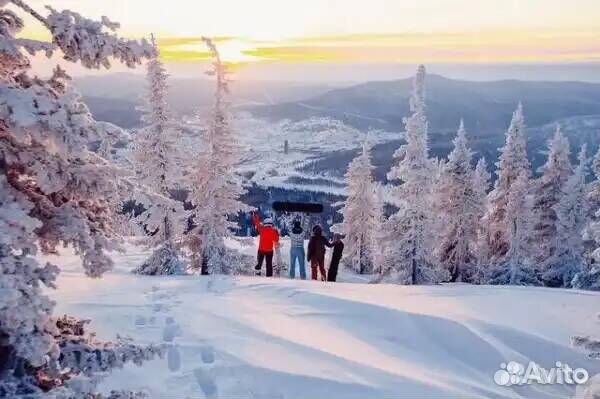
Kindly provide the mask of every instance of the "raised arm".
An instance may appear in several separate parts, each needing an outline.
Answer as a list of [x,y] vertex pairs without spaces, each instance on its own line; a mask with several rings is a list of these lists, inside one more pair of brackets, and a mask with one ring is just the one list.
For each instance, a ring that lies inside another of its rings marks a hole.
[[260,233],[262,226],[260,223],[260,219],[258,213],[253,213],[252,218],[253,223],[257,231]]
[[306,233],[310,234],[310,217],[306,214],[304,214],[300,217],[302,217],[302,227],[305,234],[306,236]]

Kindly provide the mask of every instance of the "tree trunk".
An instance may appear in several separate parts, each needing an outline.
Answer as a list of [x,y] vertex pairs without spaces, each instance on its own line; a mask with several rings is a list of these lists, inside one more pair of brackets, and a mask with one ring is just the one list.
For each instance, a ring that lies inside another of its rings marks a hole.
[[411,277],[411,281],[413,285],[416,285],[417,281],[417,272],[416,253],[416,248],[413,244],[412,254],[412,258]]

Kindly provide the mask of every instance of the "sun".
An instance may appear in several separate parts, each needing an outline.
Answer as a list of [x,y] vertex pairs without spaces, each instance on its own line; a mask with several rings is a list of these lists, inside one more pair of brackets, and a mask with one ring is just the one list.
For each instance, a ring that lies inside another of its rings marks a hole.
[[222,61],[226,63],[233,64],[245,63],[258,61],[260,57],[253,56],[246,53],[254,49],[254,47],[238,39],[233,40],[221,41],[217,45]]
[[[208,49],[201,39],[163,39],[160,45],[161,57],[167,60],[174,61],[201,61],[210,58]],[[251,41],[235,38],[223,38],[216,39],[215,43],[220,55],[222,62],[229,64],[241,64],[257,62],[265,59],[255,55],[256,48]]]

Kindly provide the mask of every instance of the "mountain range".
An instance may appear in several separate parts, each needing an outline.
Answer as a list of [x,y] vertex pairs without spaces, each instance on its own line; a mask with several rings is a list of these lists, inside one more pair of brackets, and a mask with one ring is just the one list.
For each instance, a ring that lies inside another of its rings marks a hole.
[[[464,119],[467,130],[473,135],[483,137],[496,135],[504,131],[511,116],[519,101],[523,102],[528,126],[541,126],[556,120],[576,116],[600,114],[600,84],[576,82],[535,82],[510,80],[487,82],[478,82],[448,79],[438,75],[428,75],[426,83],[429,127],[432,134],[452,134],[456,131],[460,118]],[[360,129],[380,129],[394,131],[403,131],[402,118],[409,114],[409,100],[412,84],[411,79],[389,81],[369,82],[345,88],[334,89],[322,94],[303,100],[250,108],[251,112],[257,116],[273,119],[286,119],[297,120],[322,116],[332,117]]]

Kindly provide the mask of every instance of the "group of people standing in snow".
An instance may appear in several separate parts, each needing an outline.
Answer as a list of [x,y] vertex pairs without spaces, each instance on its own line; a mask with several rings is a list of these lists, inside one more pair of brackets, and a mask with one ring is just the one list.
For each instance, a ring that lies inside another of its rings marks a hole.
[[[306,279],[305,257],[310,264],[312,280],[317,280],[335,282],[337,278],[338,267],[342,257],[344,246],[341,235],[335,233],[332,242],[323,235],[322,227],[316,224],[312,229],[312,234],[309,240],[307,250],[304,245],[306,236],[307,226],[303,226],[302,220],[294,220],[289,230],[290,242],[290,261],[289,278],[294,279],[296,275],[296,264],[298,264],[300,279]],[[280,244],[280,235],[271,218],[265,218],[262,223],[257,213],[252,216],[254,225],[259,235],[259,242],[257,256],[257,263],[255,270],[257,275],[261,275],[262,264],[266,262],[266,277],[273,277],[273,257]],[[325,269],[325,257],[327,248],[334,248],[328,270]]]

